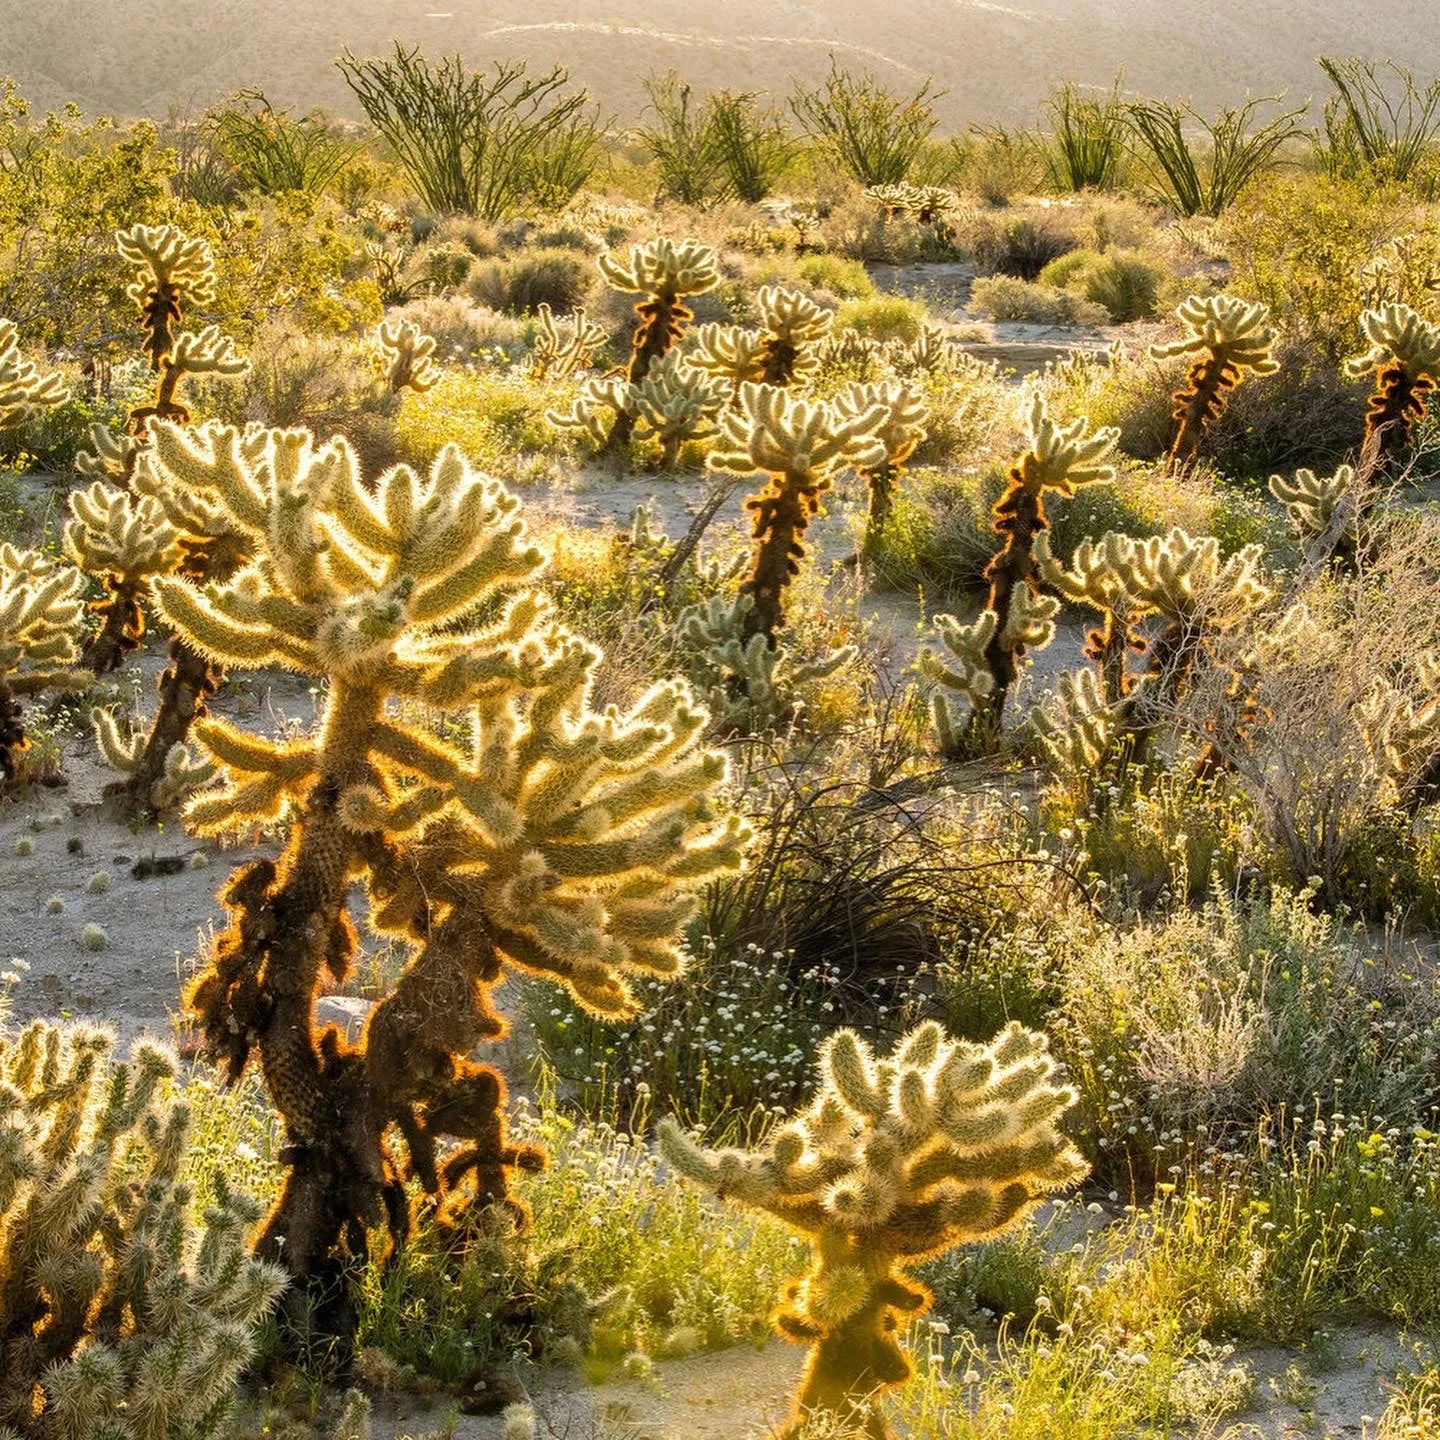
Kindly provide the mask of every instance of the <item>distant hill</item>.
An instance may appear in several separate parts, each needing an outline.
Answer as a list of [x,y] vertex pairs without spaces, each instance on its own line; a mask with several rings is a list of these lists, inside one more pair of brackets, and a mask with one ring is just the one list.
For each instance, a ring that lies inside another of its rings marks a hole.
[[1399,58],[1426,79],[1440,70],[1440,27],[1417,0],[1229,0],[1019,0],[1014,6],[983,0],[743,0],[699,6],[692,0],[195,0],[52,0],[28,5],[6,0],[0,66],[42,108],[73,99],[91,113],[164,115],[173,104],[195,112],[243,85],[261,85],[277,101],[356,112],[332,60],[345,46],[362,55],[387,49],[393,39],[420,43],[430,56],[458,51],[477,67],[496,57],[527,57],[537,66],[559,59],[623,122],[635,118],[644,102],[639,82],[649,72],[674,67],[700,88],[724,86],[786,94],[793,76],[822,76],[832,50],[847,67],[867,66],[900,87],[931,76],[949,92],[939,104],[945,123],[1030,121],[1053,79],[1107,85],[1123,66],[1130,90],[1195,101],[1201,108],[1284,90],[1297,99],[1327,91],[1315,59],[1319,53]]

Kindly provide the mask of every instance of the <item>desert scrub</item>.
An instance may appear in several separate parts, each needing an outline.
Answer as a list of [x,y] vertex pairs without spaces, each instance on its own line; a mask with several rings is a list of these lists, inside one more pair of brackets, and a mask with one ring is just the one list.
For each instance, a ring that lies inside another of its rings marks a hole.
[[970,308],[976,313],[997,321],[1020,322],[1049,326],[1095,326],[1104,323],[1108,316],[1103,307],[1071,292],[1042,282],[1029,282],[1004,274],[977,278],[971,290]]
[[836,314],[835,327],[837,332],[849,330],[867,338],[879,341],[897,340],[910,343],[918,339],[923,331],[927,317],[925,307],[919,302],[900,295],[880,295],[847,301]]
[[513,256],[478,262],[471,271],[465,286],[471,298],[492,310],[515,316],[534,315],[543,304],[556,313],[567,314],[582,306],[594,288],[595,274],[591,258],[583,252],[552,247],[528,247]]
[[573,387],[564,381],[536,381],[526,369],[444,370],[438,382],[426,393],[404,395],[396,422],[396,447],[400,455],[414,463],[447,444],[455,444],[476,466],[534,472],[538,457],[552,457],[572,445],[546,418],[547,410],[561,408],[573,397]]
[[487,1364],[506,1363],[521,1342],[533,1357],[563,1364],[583,1363],[591,1378],[601,1378],[625,1354],[639,1352],[660,1358],[764,1339],[776,1285],[796,1262],[798,1246],[783,1228],[761,1217],[740,1219],[673,1181],[646,1140],[646,1097],[622,1120],[561,1111],[543,1085],[538,1107],[517,1102],[515,1133],[549,1150],[552,1160],[545,1172],[525,1178],[521,1192],[537,1218],[522,1248],[501,1238],[477,1245],[456,1268],[438,1234],[424,1224],[392,1267],[367,1269],[359,1292],[361,1342],[382,1348],[389,1359],[446,1382],[464,1381]]
[[816,254],[801,257],[795,267],[799,278],[816,289],[828,292],[844,300],[861,300],[873,298],[877,294],[875,284],[869,273],[859,261],[832,254]]

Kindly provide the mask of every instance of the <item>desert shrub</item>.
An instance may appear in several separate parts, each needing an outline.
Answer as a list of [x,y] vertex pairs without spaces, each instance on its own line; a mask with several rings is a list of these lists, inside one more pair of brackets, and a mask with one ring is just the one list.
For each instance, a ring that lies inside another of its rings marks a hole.
[[845,300],[874,298],[877,287],[861,262],[830,254],[818,254],[801,257],[796,266],[796,274],[809,285],[829,292]]
[[445,371],[437,385],[422,394],[406,392],[395,424],[396,445],[400,456],[417,460],[452,442],[479,468],[504,470],[511,475],[523,459],[532,463],[567,443],[545,417],[547,409],[558,407],[574,395],[567,383],[535,381],[525,370]]
[[408,52],[398,40],[392,57],[361,60],[346,52],[337,64],[370,121],[395,153],[427,208],[440,215],[459,213],[497,221],[528,198],[546,207],[563,205],[584,185],[598,160],[599,127],[586,92],[568,90],[569,73],[560,65],[532,78],[523,61],[496,61],[490,73],[467,71],[458,53],[432,66],[416,47]]
[[[1412,204],[1403,192],[1360,179],[1334,180],[1317,174],[1267,174],[1248,189],[1222,219],[1219,234],[1232,267],[1231,292],[1269,305],[1271,320],[1289,337],[1313,347],[1324,364],[1335,366],[1356,350],[1359,334],[1359,318],[1365,306],[1363,269],[1386,243],[1412,228]],[[1413,303],[1421,298],[1399,295],[1392,298]]]
[[1044,181],[1043,151],[1036,135],[1020,129],[1013,130],[1000,126],[983,127],[972,126],[963,136],[950,137],[955,160],[943,182],[977,195],[986,205],[999,208],[1007,205],[1017,196],[1033,193]]
[[1154,318],[1163,271],[1157,265],[1140,255],[1110,250],[1100,257],[1084,276],[1085,299],[1104,307],[1111,321],[1118,324]]
[[526,325],[520,320],[457,296],[434,296],[415,300],[390,312],[390,318],[408,320],[437,341],[437,354],[442,360],[464,364],[480,359],[514,361],[520,359],[526,350]]
[[983,273],[1013,276],[1026,281],[1035,281],[1045,266],[1062,254],[1078,246],[1079,240],[1050,221],[1022,217],[995,221],[986,217],[972,226],[967,242],[976,264]]
[[642,83],[648,102],[646,113],[654,116],[653,121],[636,128],[635,139],[658,167],[661,194],[683,205],[700,206],[716,196],[722,178],[720,148],[712,117],[704,102],[674,69],[662,75],[649,77]]
[[728,193],[748,205],[761,202],[774,191],[796,154],[796,144],[779,110],[759,106],[759,92],[734,92],[723,89],[709,96],[708,120]]
[[1386,64],[1392,76],[1382,79],[1376,62],[1357,57],[1347,58],[1320,57],[1319,62],[1337,92],[1325,109],[1326,130],[1332,144],[1355,151],[1375,176],[1405,183],[1415,177],[1440,129],[1440,79],[1422,89],[1407,68],[1393,59]]
[[359,146],[339,136],[324,115],[314,111],[299,117],[275,108],[261,90],[241,91],[227,104],[206,117],[216,150],[233,172],[240,189],[269,196],[293,189],[319,195],[335,188]]
[[998,321],[1012,321],[1055,326],[1103,324],[1107,317],[1105,309],[1089,302],[1068,291],[1037,283],[1028,282],[1006,275],[998,274],[977,278],[972,287],[970,305],[973,310]]
[[852,330],[867,338],[879,341],[897,340],[909,343],[919,338],[927,318],[925,307],[919,302],[900,295],[879,295],[847,301],[836,315],[836,330]]
[[471,272],[467,287],[472,298],[492,309],[515,315],[535,314],[543,303],[559,314],[570,313],[583,304],[594,283],[594,267],[586,255],[559,249],[526,250],[512,257],[478,263]]
[[910,168],[938,122],[930,100],[932,87],[928,80],[909,98],[888,91],[873,74],[839,69],[832,56],[830,73],[825,81],[812,88],[796,84],[789,104],[805,132],[828,149],[852,178],[864,186],[896,184],[907,179]]

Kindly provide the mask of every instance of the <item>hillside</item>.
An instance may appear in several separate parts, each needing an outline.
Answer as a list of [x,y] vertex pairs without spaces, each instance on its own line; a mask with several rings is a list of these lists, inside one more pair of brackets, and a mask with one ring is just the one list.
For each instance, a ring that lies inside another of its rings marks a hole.
[[55,0],[42,8],[9,4],[1,65],[41,107],[74,98],[89,111],[127,113],[201,108],[241,85],[260,84],[276,99],[350,110],[350,97],[331,62],[342,47],[371,54],[398,37],[436,54],[458,50],[475,65],[501,55],[564,61],[614,114],[629,120],[644,104],[639,82],[647,72],[675,67],[697,84],[786,91],[791,75],[821,75],[833,50],[845,64],[869,66],[898,84],[932,74],[948,93],[940,104],[946,123],[1028,121],[1053,78],[1104,84],[1123,66],[1130,88],[1211,105],[1284,89],[1299,98],[1324,89],[1314,58],[1321,53],[1401,56],[1423,76],[1440,71],[1440,30],[1416,31],[1414,0],[1375,0],[1364,8],[1335,0],[1212,0],[1202,24],[1193,9],[1160,0],[1022,0],[1016,7],[983,0],[913,0],[902,8],[849,0],[745,0],[702,10],[685,0],[355,0],[211,0],[204,8],[173,6],[154,0]]

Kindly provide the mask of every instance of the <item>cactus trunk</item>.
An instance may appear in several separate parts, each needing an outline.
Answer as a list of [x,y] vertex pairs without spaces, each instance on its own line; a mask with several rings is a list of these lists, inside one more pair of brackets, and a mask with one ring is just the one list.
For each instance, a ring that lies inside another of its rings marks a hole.
[[1239,373],[1222,356],[1212,352],[1192,366],[1188,374],[1188,388],[1176,393],[1174,417],[1179,426],[1167,459],[1167,469],[1172,472],[1186,467],[1195,460],[1206,431],[1223,412],[1230,391],[1238,383]]
[[1365,440],[1367,453],[1373,453],[1376,470],[1383,476],[1394,476],[1410,446],[1414,426],[1426,413],[1428,396],[1436,384],[1427,374],[1412,375],[1403,364],[1393,363],[1380,371],[1366,410]]
[[1024,651],[1006,643],[1005,634],[1016,587],[1023,585],[1034,589],[1037,570],[1033,556],[1034,537],[1048,526],[1042,492],[1025,485],[1017,468],[1011,472],[1012,487],[995,506],[995,531],[1006,536],[1006,545],[991,559],[984,574],[990,585],[987,608],[995,612],[998,622],[984,653],[994,685],[982,712],[977,712],[976,721],[990,734],[999,736],[1007,695],[1018,676],[1018,662]]
[[139,601],[146,584],[143,579],[128,579],[117,580],[112,577],[106,581],[111,594],[94,608],[105,616],[101,627],[87,643],[81,654],[80,665],[97,676],[111,672],[122,664],[126,656],[138,648],[145,629],[144,616]]

